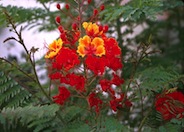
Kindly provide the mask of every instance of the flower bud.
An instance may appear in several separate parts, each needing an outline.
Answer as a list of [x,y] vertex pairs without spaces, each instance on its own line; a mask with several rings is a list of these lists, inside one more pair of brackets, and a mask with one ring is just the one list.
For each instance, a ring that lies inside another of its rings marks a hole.
[[59,9],[60,11],[61,7],[60,9],[60,4],[58,4],[60,3],[56,4],[57,9]]
[[77,24],[75,23],[72,24],[72,29],[75,30],[77,30]]
[[101,24],[99,27],[99,28],[100,33],[103,29],[103,26]]
[[60,34],[60,38],[64,41],[66,41],[66,36],[65,32],[64,32]]
[[96,9],[93,10],[93,14],[95,17],[98,13],[98,10]]
[[103,28],[103,32],[106,33],[108,30],[108,25],[105,25]]
[[62,26],[60,26],[62,25],[58,26],[58,31],[59,29],[60,33],[63,33],[64,31]]
[[61,21],[60,16],[57,16],[55,19],[58,24],[60,24]]
[[66,4],[65,7],[67,10],[70,8],[69,4]]
[[88,4],[90,4],[92,0],[88,0]]
[[79,22],[81,20],[80,16],[78,16],[77,19]]
[[102,11],[106,8],[105,7],[103,4],[100,6],[100,10]]

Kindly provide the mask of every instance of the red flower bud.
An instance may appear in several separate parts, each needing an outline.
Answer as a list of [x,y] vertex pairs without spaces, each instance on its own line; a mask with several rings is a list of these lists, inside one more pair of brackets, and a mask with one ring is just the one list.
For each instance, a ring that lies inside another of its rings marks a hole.
[[106,33],[108,30],[108,25],[105,25],[103,28],[103,32]]
[[93,10],[93,14],[95,17],[98,13],[98,10],[96,9]]
[[77,24],[75,23],[72,24],[72,29],[75,30],[77,29]]
[[103,26],[101,24],[99,27],[99,31],[102,31],[103,30]]
[[61,10],[60,9],[60,4],[59,3],[56,5],[57,9]]
[[92,0],[88,0],[88,4],[90,4]]
[[64,41],[66,41],[66,34],[64,32],[60,34],[60,38]]
[[81,20],[79,15],[77,18],[78,22],[79,21]]
[[100,6],[100,10],[102,11],[106,8],[105,7],[103,4]]
[[66,4],[65,7],[67,10],[70,8],[69,4]]
[[56,22],[60,24],[61,21],[60,16],[58,16],[55,18]]
[[62,25],[58,26],[58,31],[59,29],[60,33],[63,33],[64,31],[62,26],[60,26]]

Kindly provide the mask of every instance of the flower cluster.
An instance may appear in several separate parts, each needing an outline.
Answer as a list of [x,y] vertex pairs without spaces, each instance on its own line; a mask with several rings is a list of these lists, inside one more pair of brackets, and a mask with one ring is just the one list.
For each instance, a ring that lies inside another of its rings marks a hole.
[[184,117],[184,94],[181,92],[176,91],[169,93],[170,92],[165,92],[167,93],[157,95],[155,105],[157,111],[161,113],[164,120],[171,120],[172,118],[176,118],[180,119]]
[[[123,67],[121,56],[121,50],[117,42],[114,38],[105,36],[108,30],[108,26],[95,23],[96,22],[87,22],[77,23],[71,24],[72,30],[67,30],[60,24],[61,22],[60,18],[56,17],[56,22],[59,24],[58,29],[60,34],[60,38],[49,45],[48,50],[45,57],[48,61],[50,65],[49,76],[51,80],[55,80],[59,81],[59,94],[54,96],[53,97],[53,101],[58,104],[63,105],[72,95],[78,97],[83,96],[91,109],[94,109],[98,114],[103,106],[109,106],[112,110],[117,111],[117,108],[130,107],[132,104],[122,92],[120,86],[124,83],[124,79],[120,75],[120,71]],[[100,9],[103,10],[105,6],[101,6]],[[108,98],[104,96],[104,94],[108,95]],[[60,9],[59,4],[56,8]],[[106,75],[110,73],[110,77]]]

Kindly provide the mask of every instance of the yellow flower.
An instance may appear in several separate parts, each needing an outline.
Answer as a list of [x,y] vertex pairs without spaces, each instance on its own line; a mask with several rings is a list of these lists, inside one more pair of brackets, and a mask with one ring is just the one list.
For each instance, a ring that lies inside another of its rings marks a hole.
[[82,24],[84,29],[86,30],[87,35],[91,36],[95,36],[100,35],[102,34],[102,30],[100,33],[99,28],[99,27],[96,23],[88,22],[83,22],[83,24]]
[[77,50],[77,54],[78,52],[80,56],[84,57],[86,55],[93,54],[100,57],[103,55],[105,55],[105,50],[104,43],[103,39],[102,39],[98,37],[93,38],[95,39],[91,39],[89,36],[85,35],[84,37],[79,39],[79,45]]
[[45,58],[52,58],[57,55],[59,51],[62,47],[63,42],[62,39],[59,38],[58,40],[54,40],[49,46],[49,50],[45,56]]

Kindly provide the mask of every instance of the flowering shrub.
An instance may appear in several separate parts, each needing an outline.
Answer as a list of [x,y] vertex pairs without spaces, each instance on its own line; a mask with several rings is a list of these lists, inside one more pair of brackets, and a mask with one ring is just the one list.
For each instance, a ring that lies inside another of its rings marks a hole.
[[[88,22],[82,22],[82,26],[84,30],[84,33],[77,28],[72,26],[72,30],[70,31],[65,30],[60,24],[58,28],[60,32],[60,38],[49,45],[47,55],[46,53],[45,58],[49,60],[51,67],[49,76],[51,80],[60,80],[59,90],[59,95],[53,97],[55,102],[59,104],[63,105],[66,100],[71,96],[76,96],[75,95],[80,97],[84,96],[89,104],[90,108],[95,108],[96,113],[100,113],[99,112],[103,105],[108,106],[116,112],[118,107],[130,107],[132,104],[123,93],[119,87],[124,83],[124,79],[118,75],[123,67],[121,60],[121,50],[119,46],[117,41],[113,38],[106,36],[107,26],[103,26],[96,23]],[[113,77],[109,78],[105,76],[110,71],[112,71]],[[75,35],[72,39],[66,32],[71,32]],[[108,94],[108,98],[103,97],[104,93]],[[63,87],[61,88],[60,86],[64,86],[67,85],[67,88]],[[56,20],[59,24],[61,22],[56,19]],[[63,94],[67,97],[62,97]],[[79,23],[76,25],[80,26]]]
[[[58,33],[55,40],[47,46],[47,50],[44,56],[41,60],[35,60],[35,53],[40,49],[33,47],[27,50],[22,34],[22,26],[19,31],[13,18],[6,9],[3,10],[9,25],[17,36],[7,38],[4,42],[14,40],[22,46],[25,52],[26,63],[20,64],[7,59],[0,57],[0,61],[3,65],[0,65],[0,92],[2,96],[0,98],[0,125],[4,131],[33,131],[37,132],[42,131],[115,131],[134,131],[138,132],[147,131],[183,131],[184,121],[184,94],[183,90],[184,82],[183,80],[184,76],[172,69],[173,70],[160,66],[154,66],[154,59],[160,52],[151,43],[151,34],[148,41],[136,45],[134,40],[132,45],[128,40],[122,39],[126,33],[121,33],[122,25],[131,26],[133,31],[133,26],[138,24],[145,14],[147,17],[147,12],[153,15],[153,10],[148,10],[151,5],[165,5],[153,1],[149,2],[145,0],[138,1],[139,11],[136,1],[132,1],[127,5],[124,6],[118,5],[121,1],[100,3],[90,0],[83,0],[67,1],[56,4],[56,10],[52,15],[46,4],[48,1],[41,0],[40,2],[48,12],[42,19],[47,15],[51,18],[50,23],[54,20]],[[37,73],[43,67],[47,69],[47,75],[49,80],[46,84],[42,84]],[[103,19],[111,21],[108,26]],[[125,15],[124,19],[119,18],[120,15]],[[139,20],[132,23],[135,18]],[[127,22],[128,15],[131,19]],[[128,30],[124,32],[133,32]]]
[[175,91],[170,93],[168,92],[167,92],[157,95],[155,104],[156,110],[160,112],[162,115],[164,120],[170,120],[174,118],[182,119],[184,116],[184,94],[180,92]]

